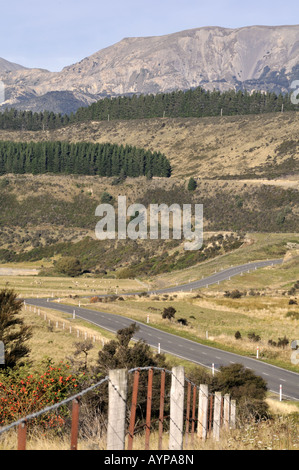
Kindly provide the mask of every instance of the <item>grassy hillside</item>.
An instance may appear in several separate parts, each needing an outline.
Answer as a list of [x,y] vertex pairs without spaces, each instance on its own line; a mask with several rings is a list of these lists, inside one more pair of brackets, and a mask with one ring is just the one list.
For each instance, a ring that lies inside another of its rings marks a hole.
[[[84,269],[115,274],[115,269],[120,277],[153,276],[186,269],[237,249],[243,244],[246,233],[298,233],[299,224],[298,159],[299,142],[294,136],[298,135],[298,117],[294,111],[282,114],[252,115],[247,116],[136,120],[130,121],[97,122],[74,124],[57,130],[40,132],[0,131],[0,140],[25,141],[58,141],[126,144],[164,153],[173,167],[172,178],[154,178],[149,180],[144,177],[120,179],[95,176],[64,175],[4,175],[0,177],[0,262],[38,262],[49,267],[53,261],[61,256],[71,255],[79,258]],[[204,225],[205,239],[204,250],[189,253],[184,251],[181,241],[175,240],[118,241],[100,242],[95,239],[95,227],[98,220],[95,216],[95,209],[107,195],[116,208],[118,195],[126,195],[128,204],[139,202],[147,207],[153,203],[173,204],[200,203],[204,205]],[[191,192],[187,189],[190,174],[197,177],[197,189]],[[282,255],[287,251],[285,246],[278,250]]]
[[57,130],[32,132],[26,131],[8,131],[0,130],[0,140],[29,141],[63,140],[73,142],[83,141],[97,143],[105,143],[126,144],[164,153],[172,165],[174,177],[185,177],[191,175],[203,178],[225,178],[242,176],[240,178],[273,178],[298,174],[299,169],[298,162],[298,115],[295,111],[282,114],[275,113],[262,115],[211,117],[200,118],[150,119],[127,121],[94,122],[75,124]]
[[[299,221],[299,193],[295,188],[272,184],[261,184],[257,182],[200,180],[194,193],[187,190],[188,179],[171,178],[163,179],[129,178],[118,184],[111,178],[75,176],[39,175],[5,175],[0,178],[1,229],[0,236],[0,262],[33,262],[40,261],[46,266],[49,260],[53,260],[66,255],[78,257],[84,269],[114,272],[116,269],[121,277],[151,276],[190,267],[237,249],[243,244],[246,232],[298,233]],[[101,203],[104,194],[108,194],[117,210],[117,195],[126,195],[128,204],[139,202],[147,207],[153,203],[179,204],[194,203],[202,203],[204,207],[204,249],[199,251],[187,252],[183,249],[183,240],[126,240],[98,241],[95,236],[95,226],[99,219],[95,214],[96,207]],[[287,248],[283,245],[279,253],[285,254]]]

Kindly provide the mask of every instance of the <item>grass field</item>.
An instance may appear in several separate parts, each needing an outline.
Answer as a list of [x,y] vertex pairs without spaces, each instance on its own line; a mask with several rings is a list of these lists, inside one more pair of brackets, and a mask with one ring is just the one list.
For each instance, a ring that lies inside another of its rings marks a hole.
[[[287,143],[294,140],[294,136],[298,135],[298,117],[296,112],[288,112],[281,115],[277,113],[258,115],[196,118],[158,119],[151,119],[127,121],[95,122],[76,124],[58,130],[42,132],[14,131],[0,131],[0,140],[29,141],[62,140],[74,142],[85,141],[97,143],[105,143],[126,144],[162,152],[170,159],[174,177],[198,176],[202,178],[221,177],[240,174],[244,176],[249,173],[264,174],[266,179],[269,173],[277,173],[278,166],[289,159],[292,154],[282,153],[280,148],[288,148]],[[298,160],[297,155],[289,168],[285,167],[284,171],[287,175]]]
[[[184,295],[180,294],[175,298],[152,296],[152,298],[120,301],[90,305],[88,301],[82,301],[81,305],[93,309],[122,315],[129,318],[146,323],[148,314],[151,326],[212,346],[223,348],[242,355],[256,356],[256,347],[259,346],[261,359],[286,368],[299,372],[299,368],[291,363],[291,355],[290,346],[284,349],[267,345],[269,340],[277,342],[279,338],[287,337],[290,342],[299,335],[299,321],[286,316],[291,309],[287,300],[283,298],[249,297],[234,300],[204,295],[199,300],[190,294]],[[161,319],[164,308],[171,306],[176,309],[175,320],[171,321]],[[262,338],[257,344],[248,339],[248,334],[253,332]],[[176,321],[182,318],[189,324],[185,327]],[[235,334],[239,330],[243,339],[235,340]],[[298,306],[293,306],[292,311],[299,313]]]
[[79,296],[91,296],[96,294],[112,294],[133,291],[142,291],[145,287],[142,281],[126,279],[122,280],[118,279],[104,279],[88,277],[73,278],[63,277],[10,276],[0,276],[0,289],[6,286],[14,289],[18,294],[24,298],[43,297],[56,297]]
[[[298,367],[291,364],[289,346],[284,349],[269,345],[269,340],[276,342],[285,336],[290,342],[299,336],[299,326],[298,322],[299,308],[297,303],[289,304],[291,298],[296,298],[296,294],[290,297],[287,293],[299,278],[298,247],[299,237],[295,234],[248,234],[246,238],[247,242],[240,249],[187,269],[145,280],[94,278],[90,275],[76,278],[28,276],[0,276],[0,289],[8,285],[25,298],[36,297],[60,298],[62,302],[74,305],[86,306],[91,308],[118,314],[143,322],[147,322],[147,315],[150,315],[150,323],[158,328],[218,347],[230,350],[236,353],[255,356],[257,345],[248,339],[248,334],[253,332],[261,338],[259,345],[261,359],[271,362],[277,365],[299,371]],[[147,297],[125,296],[123,301],[118,300],[106,303],[90,304],[90,297],[102,294],[119,295],[126,292],[146,292],[150,288],[164,287],[199,279],[231,266],[257,260],[280,257],[285,256],[285,261],[282,265],[265,268],[234,277],[220,284],[199,290],[200,298],[196,298],[196,292],[168,296],[164,295]],[[171,305],[176,309],[175,321],[162,320],[162,310]],[[231,292],[236,289],[247,294],[238,299],[232,299],[224,296],[226,290]],[[186,327],[176,321],[182,317],[187,323]],[[234,339],[237,331],[241,332],[242,340]]]

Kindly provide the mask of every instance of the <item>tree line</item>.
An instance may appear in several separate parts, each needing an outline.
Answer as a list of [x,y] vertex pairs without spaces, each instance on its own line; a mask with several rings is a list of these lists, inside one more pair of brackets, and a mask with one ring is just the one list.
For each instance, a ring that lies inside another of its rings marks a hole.
[[48,111],[37,113],[30,111],[18,111],[14,109],[8,109],[0,114],[0,129],[23,130],[33,131],[38,130],[49,130],[59,128],[74,123],[81,122],[109,120],[124,120],[166,117],[174,118],[203,117],[225,115],[229,116],[238,115],[257,114],[277,112],[298,110],[298,106],[291,103],[290,94],[276,94],[272,92],[265,93],[260,91],[250,92],[233,90],[222,92],[216,90],[210,91],[199,87],[185,91],[176,91],[169,93],[161,93],[157,94],[124,96],[111,98],[107,97],[96,102],[87,107],[81,107],[76,112],[69,115],[56,114]]
[[26,143],[22,142],[0,141],[0,175],[11,173],[20,174],[28,173],[33,174],[41,174],[45,173],[95,175],[110,177],[119,175],[131,177],[146,176],[170,177],[171,173],[171,167],[167,158],[159,152],[153,152],[135,147],[112,144],[72,143],[56,141],[52,142],[32,142]]

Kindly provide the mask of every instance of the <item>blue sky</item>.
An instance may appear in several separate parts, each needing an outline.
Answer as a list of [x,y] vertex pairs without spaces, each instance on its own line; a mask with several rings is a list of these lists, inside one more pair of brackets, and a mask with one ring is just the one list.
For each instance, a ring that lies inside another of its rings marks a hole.
[[299,23],[299,0],[285,0],[284,2],[275,0],[253,0],[246,2],[234,0],[145,0],[105,0],[53,0],[46,2],[39,0],[0,0],[1,27],[0,32],[1,45],[0,57],[30,67],[38,67],[56,71],[80,60],[105,47],[112,45],[125,37],[162,35],[204,26],[219,26],[233,28],[255,25],[291,25]]

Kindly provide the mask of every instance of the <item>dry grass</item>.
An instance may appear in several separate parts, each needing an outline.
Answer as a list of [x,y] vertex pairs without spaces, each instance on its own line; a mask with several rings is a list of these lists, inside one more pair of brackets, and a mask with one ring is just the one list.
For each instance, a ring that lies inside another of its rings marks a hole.
[[[163,288],[167,286],[186,283],[190,281],[194,281],[231,267],[255,261],[269,259],[273,259],[282,257],[280,249],[289,243],[295,242],[299,244],[299,238],[297,233],[247,233],[244,244],[238,249],[232,252],[221,255],[216,258],[182,270],[163,274],[156,276],[153,280],[154,288]],[[221,289],[246,288],[246,289],[253,288],[262,289],[266,287],[277,289],[285,287],[285,283],[294,282],[298,276],[299,272],[298,264],[291,263],[291,267],[287,264],[281,267],[275,266],[257,270],[255,273],[246,274],[231,278],[231,281],[225,281],[221,283]],[[219,290],[219,286],[209,286],[209,290]]]
[[[22,313],[25,323],[31,325],[33,329],[33,334],[28,344],[30,350],[30,354],[28,358],[32,363],[33,368],[37,364],[46,359],[51,359],[56,363],[69,360],[68,358],[72,357],[76,349],[75,343],[81,342],[85,340],[85,332],[88,338],[93,342],[94,347],[90,352],[88,358],[89,364],[94,365],[97,359],[98,351],[102,349],[104,343],[106,343],[112,336],[109,332],[105,332],[99,328],[90,326],[79,319],[71,320],[69,315],[61,313],[51,309],[41,310],[39,316],[37,309],[27,307]],[[63,330],[63,323],[66,325]],[[82,356],[77,359],[83,359]],[[72,329],[70,333],[70,325]]]
[[[215,176],[245,173],[249,169],[265,163],[276,156],[275,150],[283,141],[292,140],[298,133],[298,120],[297,113],[289,112],[282,115],[276,114],[224,117],[161,119],[154,119],[126,121],[96,122],[77,124],[53,131],[39,132],[0,131],[0,140],[26,141],[65,140],[73,142],[84,141],[103,143],[109,142],[119,144],[126,144],[163,152],[170,160],[174,170],[174,176],[187,176],[191,174],[209,178]],[[282,157],[279,162],[284,161]]]
[[[299,312],[299,306],[288,306],[288,299],[283,296],[274,297],[262,296],[251,297],[247,296],[240,299],[228,299],[223,297],[223,293],[216,295],[212,294],[206,295],[201,293],[201,298],[196,298],[195,294],[187,293],[174,296],[152,296],[148,298],[140,297],[124,297],[125,301],[120,301],[92,304],[86,299],[82,299],[82,306],[93,309],[121,315],[136,321],[146,322],[148,314],[151,326],[184,336],[194,340],[206,342],[206,333],[211,346],[215,345],[229,349],[239,353],[244,353],[255,358],[258,345],[259,347],[259,358],[273,362],[280,366],[299,371],[291,362],[291,356],[290,345],[284,349],[268,345],[269,340],[277,342],[279,338],[287,337],[291,343],[294,337],[299,337],[299,321],[285,316],[290,309]],[[170,306],[176,309],[175,319],[183,318],[187,320],[189,326],[182,326],[175,321],[163,320],[162,315],[163,309]],[[257,343],[250,341],[247,336],[251,331],[260,336],[261,340]],[[242,339],[238,340],[234,337],[237,331],[241,331]]]
[[[12,288],[24,298],[58,297],[81,296],[91,296],[95,294],[107,293],[112,294],[131,291],[139,291],[144,289],[144,285],[139,280],[119,279],[105,279],[88,277],[70,278],[66,277],[18,276],[0,276],[0,290],[6,286]],[[7,263],[6,267],[10,266]]]
[[[195,434],[193,443],[190,435],[186,446],[186,435],[184,441],[184,450],[194,451],[209,450],[299,450],[298,420],[295,416],[277,415],[274,420],[263,421],[258,423],[250,423],[235,430],[232,430],[227,432],[223,431],[219,442],[215,442],[212,438],[202,441]],[[70,446],[70,437],[67,435],[56,437],[33,432],[29,438],[27,444],[27,450],[69,450]],[[79,439],[78,446],[78,450],[106,450],[106,436],[95,436],[94,438],[85,440]],[[17,436],[16,432],[12,431],[0,437],[0,450],[15,450],[17,447]],[[133,450],[142,451],[145,447],[145,435],[139,435],[134,438]],[[158,451],[158,432],[152,432],[150,439],[150,451]],[[168,448],[168,434],[164,432],[162,448],[165,452]]]

